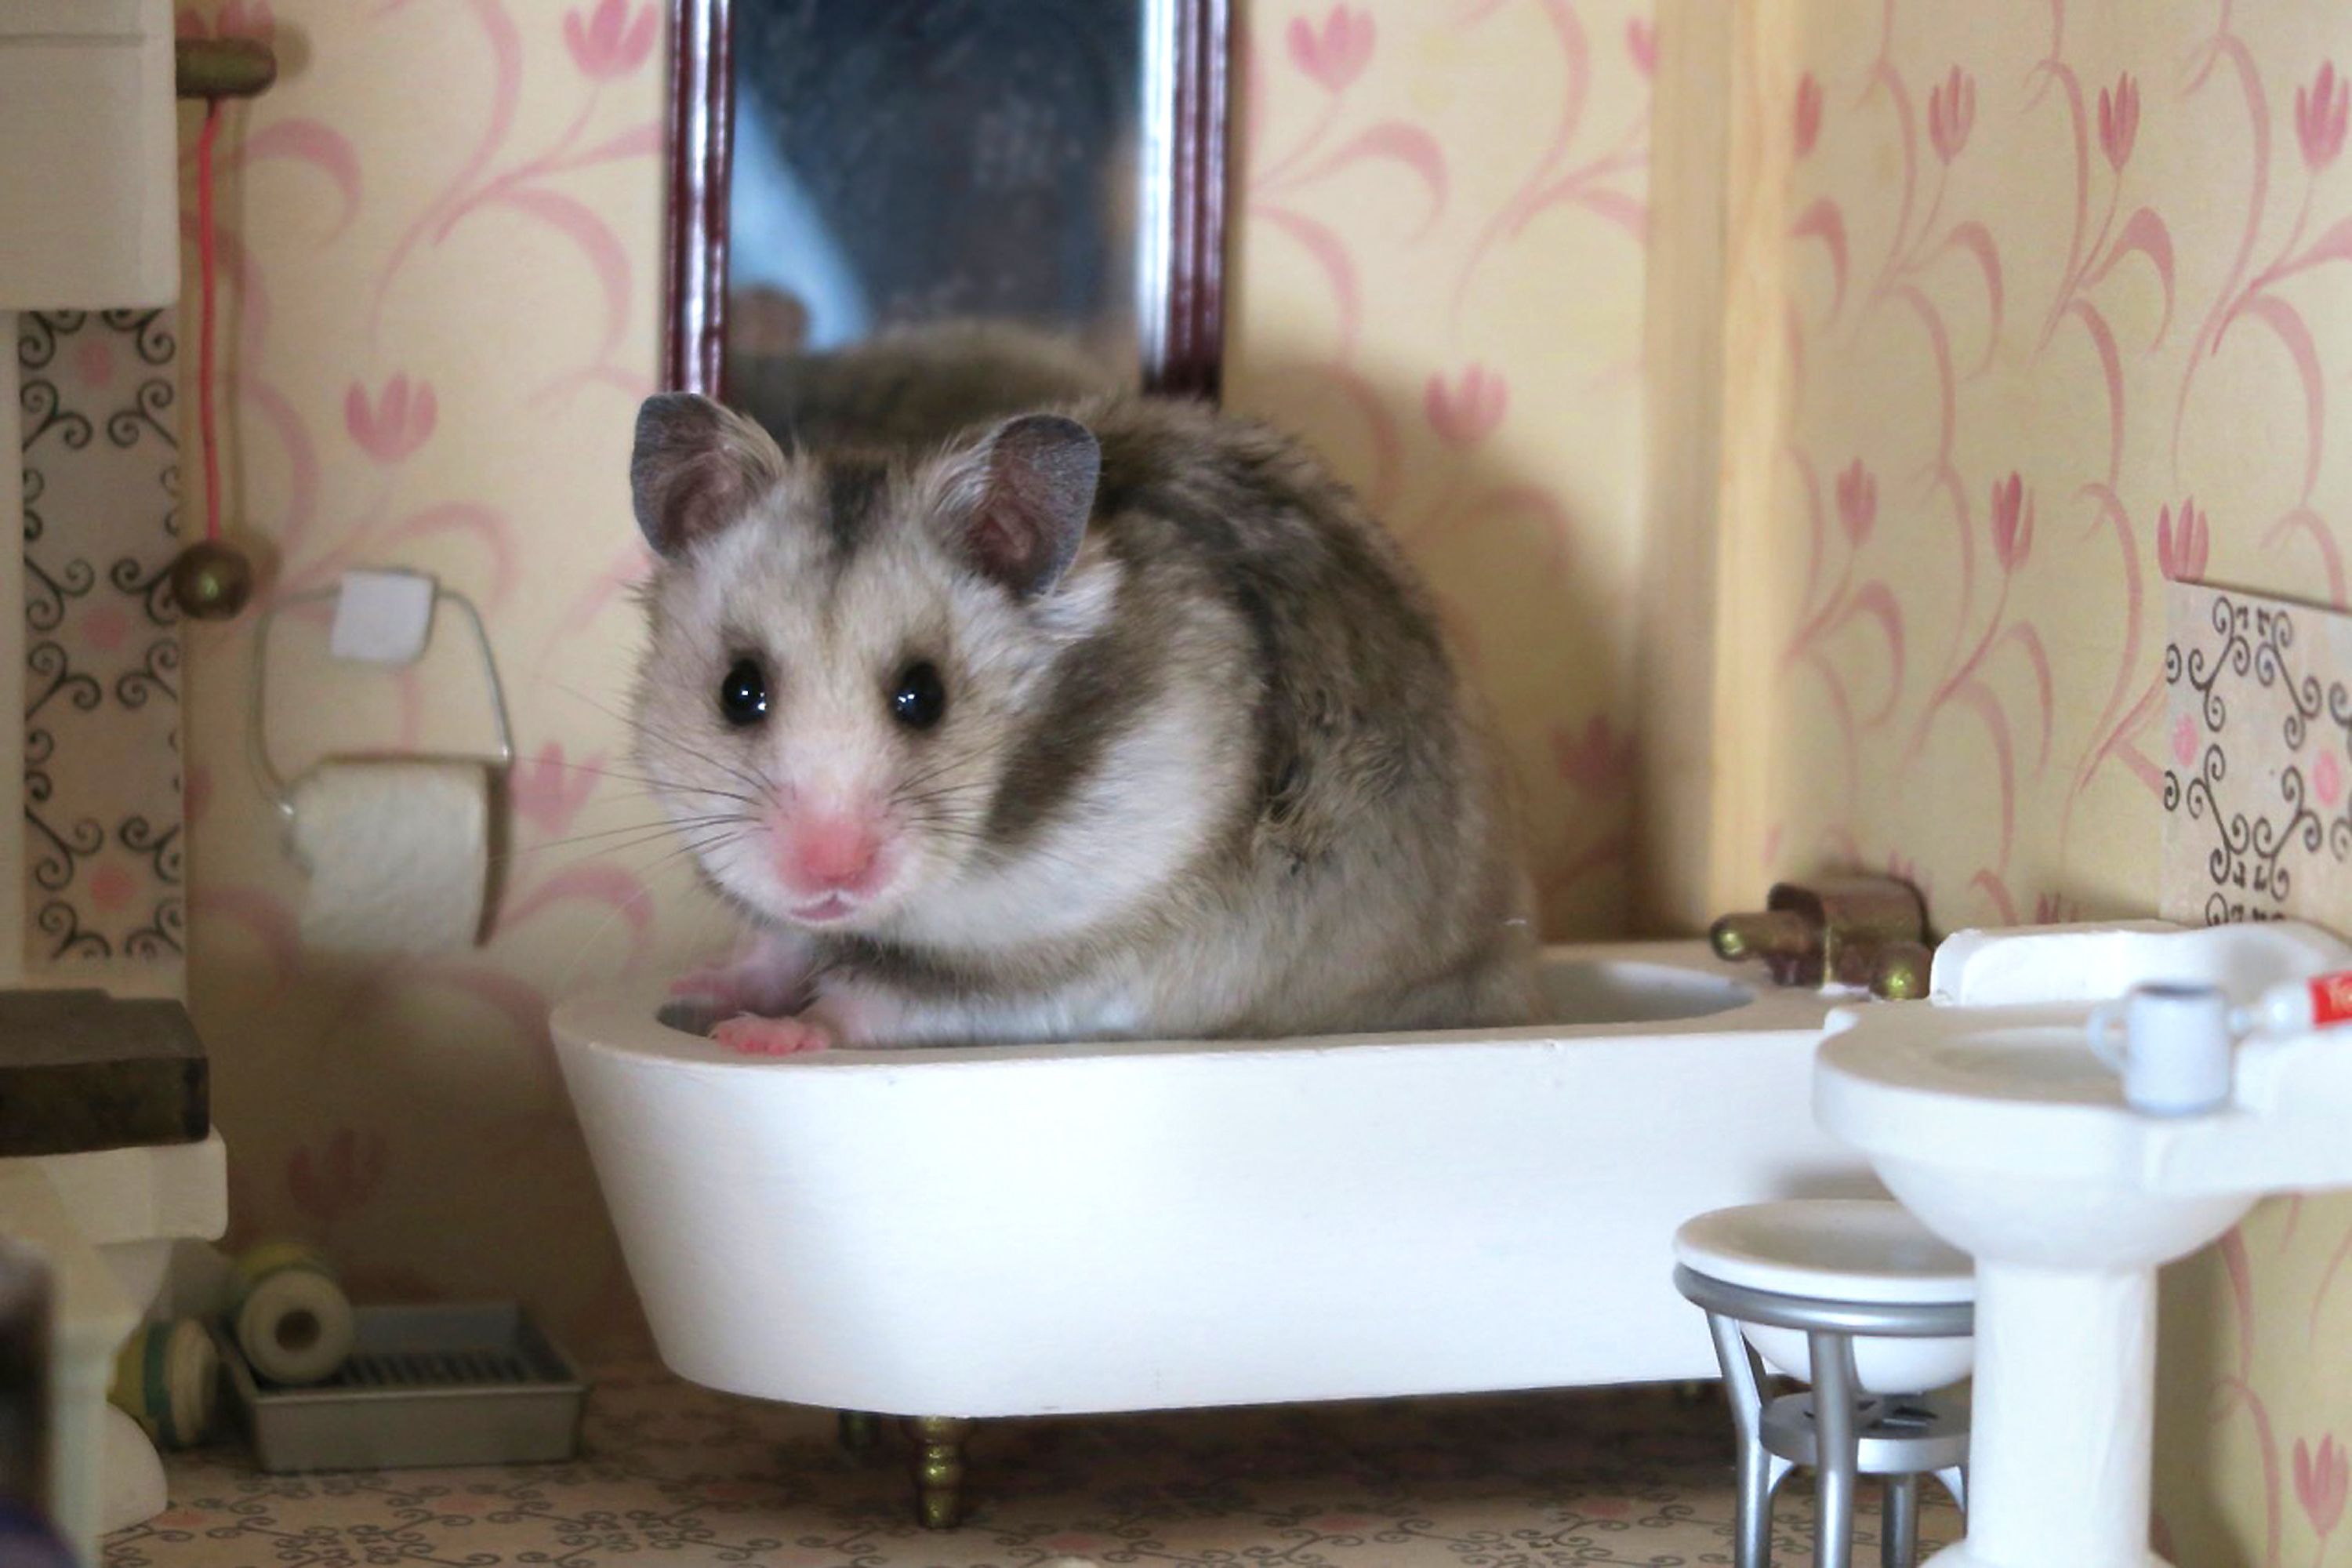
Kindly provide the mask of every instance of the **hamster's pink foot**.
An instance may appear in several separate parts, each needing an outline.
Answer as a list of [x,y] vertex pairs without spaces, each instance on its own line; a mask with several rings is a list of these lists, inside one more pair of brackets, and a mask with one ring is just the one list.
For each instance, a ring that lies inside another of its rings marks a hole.
[[744,1055],[797,1055],[825,1049],[835,1042],[832,1033],[822,1025],[797,1017],[772,1018],[746,1014],[722,1021],[712,1030],[712,1039]]
[[738,975],[734,970],[720,966],[704,966],[672,983],[668,994],[674,997],[709,1000],[730,1005],[740,1005]]
[[805,941],[796,935],[768,935],[727,963],[703,964],[671,984],[671,997],[705,1005],[720,1016],[748,1013],[774,1017],[800,1012],[805,1001],[810,960]]

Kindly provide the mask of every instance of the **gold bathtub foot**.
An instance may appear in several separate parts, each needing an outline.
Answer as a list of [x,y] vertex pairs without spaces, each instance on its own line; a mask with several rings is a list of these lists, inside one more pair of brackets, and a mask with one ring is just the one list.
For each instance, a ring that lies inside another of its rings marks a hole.
[[916,1446],[912,1468],[916,1487],[918,1521],[928,1530],[953,1529],[960,1521],[962,1506],[962,1483],[965,1473],[963,1445],[974,1423],[971,1418],[938,1416],[908,1416],[903,1420],[904,1430]]
[[872,1449],[879,1436],[879,1419],[874,1412],[844,1409],[837,1412],[837,1441],[842,1450],[854,1455],[862,1455]]

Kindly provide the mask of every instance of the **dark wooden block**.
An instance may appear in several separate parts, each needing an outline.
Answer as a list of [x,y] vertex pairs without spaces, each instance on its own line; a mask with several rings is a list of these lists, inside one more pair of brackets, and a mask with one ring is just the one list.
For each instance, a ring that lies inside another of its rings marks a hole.
[[209,1129],[207,1066],[203,1047],[183,1005],[172,1000],[119,1000],[95,989],[0,991],[0,1157],[200,1141]]

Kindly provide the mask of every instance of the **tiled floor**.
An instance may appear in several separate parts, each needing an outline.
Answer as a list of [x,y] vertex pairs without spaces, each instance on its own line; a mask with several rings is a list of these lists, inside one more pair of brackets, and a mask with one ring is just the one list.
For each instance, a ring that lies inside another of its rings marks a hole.
[[[924,1532],[910,1521],[904,1445],[894,1435],[862,1457],[839,1449],[831,1414],[740,1400],[694,1389],[644,1363],[603,1369],[578,1459],[552,1466],[270,1477],[252,1472],[240,1447],[212,1448],[173,1460],[169,1511],[107,1541],[109,1568],[360,1568],[363,1564],[775,1565],[779,1568],[1045,1568],[1057,1563],[1283,1564],[1289,1568],[1611,1566],[1672,1568],[1730,1563],[1729,1427],[1719,1406],[1656,1390],[1619,1390],[1006,1422],[972,1439],[970,1521],[954,1533]],[[1811,1492],[1799,1481],[1783,1493],[1778,1517],[1781,1563],[1811,1562]],[[1924,1534],[1937,1543],[1958,1534],[1956,1514],[1931,1486]],[[1856,1560],[1876,1563],[1874,1511],[1862,1521]]]

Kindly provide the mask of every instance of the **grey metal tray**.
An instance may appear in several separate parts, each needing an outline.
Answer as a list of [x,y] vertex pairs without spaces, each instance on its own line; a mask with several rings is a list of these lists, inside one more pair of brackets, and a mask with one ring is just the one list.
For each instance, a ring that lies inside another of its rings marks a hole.
[[353,1351],[342,1368],[324,1382],[297,1387],[258,1379],[228,1334],[216,1331],[225,1370],[262,1470],[272,1472],[554,1461],[574,1453],[587,1385],[572,1362],[513,1304],[383,1306],[356,1308]]

